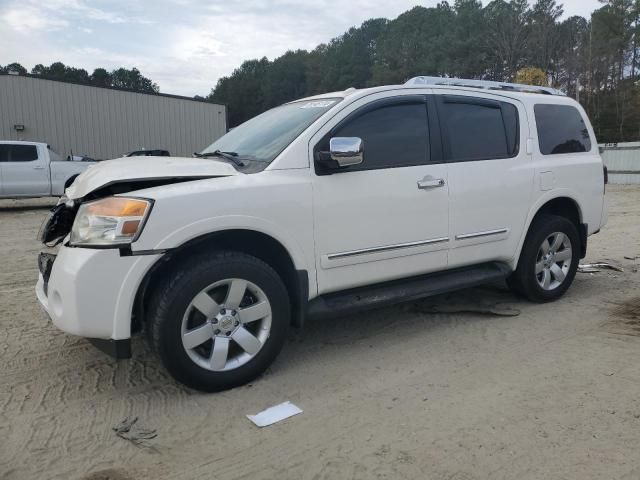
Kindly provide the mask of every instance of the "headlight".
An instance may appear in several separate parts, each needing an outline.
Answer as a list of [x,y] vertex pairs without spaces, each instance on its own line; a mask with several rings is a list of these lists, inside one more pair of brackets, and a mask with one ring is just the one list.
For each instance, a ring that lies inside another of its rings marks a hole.
[[72,228],[70,239],[70,246],[114,246],[130,244],[137,239],[143,228],[146,219],[152,207],[152,201],[137,198],[115,197],[109,197],[104,199],[82,204],[79,209]]

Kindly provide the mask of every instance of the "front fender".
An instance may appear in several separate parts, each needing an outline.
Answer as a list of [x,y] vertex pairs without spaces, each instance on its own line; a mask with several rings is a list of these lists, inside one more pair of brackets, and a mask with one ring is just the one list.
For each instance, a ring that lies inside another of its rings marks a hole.
[[310,269],[301,248],[297,241],[281,227],[261,218],[241,215],[232,215],[202,219],[184,226],[170,233],[165,237],[159,240],[153,249],[162,250],[176,248],[198,237],[208,234],[235,229],[250,230],[270,236],[282,244],[289,253],[297,270]]

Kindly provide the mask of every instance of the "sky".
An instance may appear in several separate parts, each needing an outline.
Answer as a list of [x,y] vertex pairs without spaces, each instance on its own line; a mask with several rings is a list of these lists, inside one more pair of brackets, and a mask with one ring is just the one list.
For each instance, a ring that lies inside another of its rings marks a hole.
[[[190,96],[207,95],[221,76],[228,75],[245,60],[266,56],[270,60],[289,50],[312,49],[370,18],[379,17],[393,18],[416,5],[434,6],[439,0],[309,0],[305,1],[277,0],[0,0],[0,66],[17,61],[29,70],[37,63],[48,65],[56,61],[92,72],[94,68],[136,67],[160,86],[160,92]],[[599,6],[598,0],[563,0],[565,16],[578,15],[587,16]]]

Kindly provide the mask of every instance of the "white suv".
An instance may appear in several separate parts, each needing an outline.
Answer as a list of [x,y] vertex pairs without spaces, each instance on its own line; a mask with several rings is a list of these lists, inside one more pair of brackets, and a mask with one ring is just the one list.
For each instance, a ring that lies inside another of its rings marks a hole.
[[590,236],[606,223],[605,189],[606,175],[592,128],[580,104],[550,88],[419,76],[406,84],[332,93],[292,102],[268,111],[232,130],[192,159],[163,157],[119,159],[100,163],[79,176],[44,223],[40,235],[45,244],[62,243],[56,255],[41,253],[37,297],[55,325],[66,332],[91,338],[96,345],[118,357],[130,356],[130,335],[143,329],[169,372],[179,381],[200,390],[215,391],[241,385],[262,373],[277,356],[290,326],[301,326],[306,318],[344,313],[422,297],[504,278],[515,291],[534,301],[556,300],[570,287]]

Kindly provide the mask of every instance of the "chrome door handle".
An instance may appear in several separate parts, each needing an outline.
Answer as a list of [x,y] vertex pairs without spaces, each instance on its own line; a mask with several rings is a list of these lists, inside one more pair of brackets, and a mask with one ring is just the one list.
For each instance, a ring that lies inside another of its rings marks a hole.
[[417,182],[417,184],[419,189],[429,189],[442,187],[446,184],[444,179],[436,179],[431,176],[426,176],[421,180]]
[[33,169],[40,170],[46,168],[43,166],[37,166],[37,165],[33,167]]

